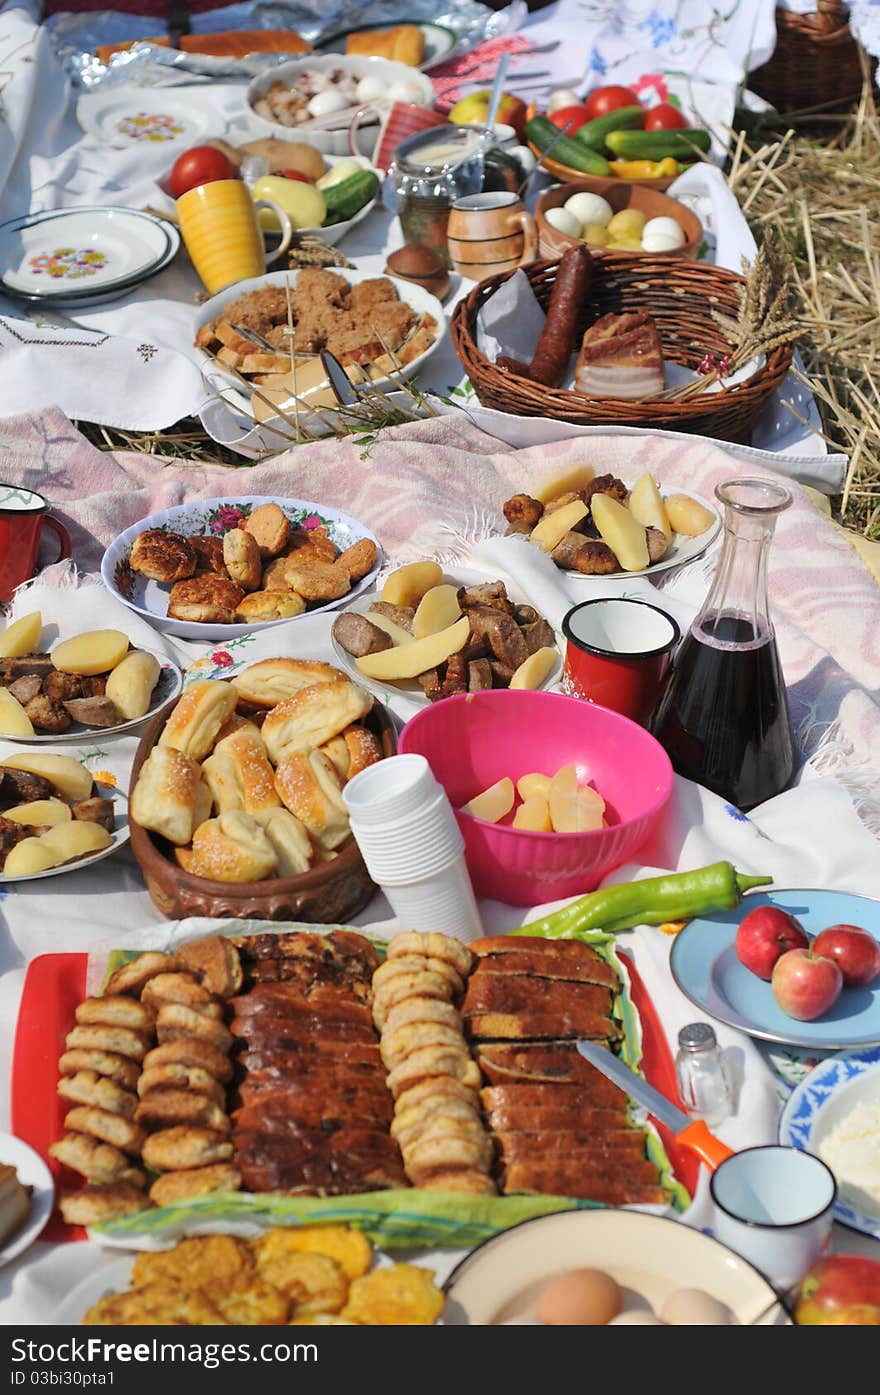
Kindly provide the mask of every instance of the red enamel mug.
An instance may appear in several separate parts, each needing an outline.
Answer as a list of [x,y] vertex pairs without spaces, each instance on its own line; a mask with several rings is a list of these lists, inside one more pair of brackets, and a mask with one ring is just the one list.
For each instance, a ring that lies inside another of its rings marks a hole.
[[48,513],[49,504],[37,492],[0,482],[0,601],[10,601],[16,587],[33,577],[37,569],[38,550],[43,524],[56,533],[60,548],[58,560],[70,557],[72,552],[71,538],[65,526]]
[[563,685],[571,695],[613,710],[642,724],[647,724],[664,688],[674,650],[680,638],[680,629],[670,615],[647,602],[616,597],[603,597],[578,604],[565,615],[562,627],[566,642]]

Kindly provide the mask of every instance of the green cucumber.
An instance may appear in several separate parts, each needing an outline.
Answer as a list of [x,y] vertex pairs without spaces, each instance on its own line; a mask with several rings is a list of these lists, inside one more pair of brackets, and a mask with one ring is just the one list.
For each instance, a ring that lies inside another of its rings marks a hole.
[[321,191],[325,200],[326,210],[323,226],[350,220],[376,195],[379,187],[379,177],[371,170],[359,170],[338,183],[330,186]]
[[679,160],[693,159],[695,150],[706,154],[710,151],[711,139],[708,131],[694,128],[671,131],[614,130],[606,136],[606,144],[616,157],[627,160],[647,159],[655,162],[670,157]]
[[[561,136],[554,145],[550,158],[581,173],[597,176],[609,176],[611,172],[608,162],[599,154],[580,142],[566,136]],[[559,129],[549,119],[542,117],[534,117],[525,124],[525,136],[541,153],[547,148],[552,140],[559,136]]]
[[637,105],[616,110],[586,123],[575,132],[573,138],[600,153],[605,149],[606,137],[613,131],[619,130],[642,129],[647,111],[642,106]]

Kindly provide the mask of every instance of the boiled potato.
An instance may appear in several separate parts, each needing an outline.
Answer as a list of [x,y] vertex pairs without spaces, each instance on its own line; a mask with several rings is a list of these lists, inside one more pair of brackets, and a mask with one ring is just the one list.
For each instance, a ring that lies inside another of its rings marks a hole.
[[90,796],[93,780],[91,773],[78,761],[68,756],[37,753],[26,753],[5,758],[0,762],[1,766],[40,776],[48,780],[68,802],[74,803]]
[[475,797],[462,807],[461,812],[491,823],[497,823],[508,814],[513,807],[515,798],[514,784],[509,777],[504,777]]
[[402,645],[411,644],[415,637],[412,633],[406,630],[382,614],[371,609],[366,614],[371,623],[388,635],[395,645]]
[[589,787],[578,785],[575,765],[571,764],[559,769],[551,782],[548,802],[553,829],[557,833],[590,831],[602,827],[605,805],[600,795]]
[[79,635],[57,645],[51,653],[52,663],[58,671],[83,676],[91,676],[101,674],[115,668],[125,657],[129,648],[128,636],[117,630],[100,630]]
[[385,582],[381,594],[381,601],[391,604],[405,606],[417,606],[428,590],[443,584],[443,575],[441,567],[433,560],[406,564],[390,575]]
[[0,734],[17,737],[29,737],[35,734],[33,724],[24,708],[13,695],[5,688],[0,688]]
[[587,506],[580,500],[576,500],[564,506],[544,515],[529,535],[529,540],[547,552],[552,552],[566,534],[588,514]]
[[698,502],[683,494],[670,495],[665,501],[666,511],[671,525],[675,532],[692,537],[698,536],[712,526],[716,519],[711,511]]
[[457,597],[457,589],[454,585],[444,584],[432,588],[422,597],[413,619],[412,630],[413,637],[417,639],[435,633],[452,625],[461,616],[461,609]]
[[523,776],[517,781],[517,791],[520,797],[524,801],[540,796],[546,800],[549,796],[551,777],[534,771]]
[[51,799],[31,801],[4,812],[3,817],[28,826],[51,826],[72,820],[71,808],[61,800]]
[[606,494],[596,494],[591,501],[592,516],[603,540],[616,556],[622,569],[634,572],[642,570],[649,565],[649,557],[644,525],[640,524],[630,510]]
[[127,654],[109,675],[106,684],[106,696],[114,705],[125,720],[134,720],[145,715],[149,708],[153,690],[161,672],[161,665],[153,655],[140,651],[134,651]]
[[7,877],[24,876],[43,871],[58,865],[60,859],[55,852],[43,843],[42,838],[28,837],[13,847],[8,854],[3,867],[3,875]]
[[539,794],[525,800],[516,811],[513,821],[513,827],[533,831],[552,832],[553,828],[547,799]]
[[641,236],[647,220],[645,214],[636,208],[626,208],[614,214],[607,225],[607,231],[610,238],[620,240],[624,239],[635,240],[640,245]]
[[583,230],[581,240],[589,245],[598,246],[607,246],[610,240],[608,230],[605,226],[598,224],[587,224]]
[[470,632],[470,620],[465,616],[454,624],[443,630],[411,643],[357,658],[355,662],[358,669],[369,678],[392,681],[413,678],[439,665],[463,648],[468,640]]
[[641,476],[632,489],[629,501],[629,508],[636,520],[646,528],[653,527],[664,533],[667,543],[671,543],[673,531],[664,502],[656,483],[650,473],[646,473]]
[[113,840],[107,830],[97,823],[77,820],[73,820],[53,826],[40,837],[40,842],[55,855],[56,865],[77,857],[103,850],[111,846]]
[[590,465],[582,465],[569,468],[561,474],[553,476],[544,484],[530,490],[531,496],[540,502],[545,504],[565,493],[576,492],[586,488],[592,481],[594,477],[594,471]]
[[16,657],[32,653],[38,649],[42,628],[42,619],[39,612],[32,612],[22,617],[9,626],[0,637],[0,658]]
[[532,653],[515,671],[509,682],[509,689],[530,690],[538,688],[549,676],[556,664],[558,656],[555,646],[545,646]]

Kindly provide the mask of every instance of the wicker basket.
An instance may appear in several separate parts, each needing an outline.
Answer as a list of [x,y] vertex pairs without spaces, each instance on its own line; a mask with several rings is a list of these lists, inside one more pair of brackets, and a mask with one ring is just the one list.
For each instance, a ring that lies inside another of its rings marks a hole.
[[836,0],[818,0],[816,12],[802,14],[781,8],[776,9],[777,45],[770,60],[747,77],[748,88],[772,104],[782,114],[820,109],[827,113],[846,111],[858,101],[862,90],[863,76],[859,47],[849,28],[847,7]]
[[[635,401],[587,398],[570,390],[549,388],[497,367],[477,349],[475,337],[478,311],[512,272],[483,280],[457,305],[451,321],[451,332],[457,355],[483,405],[517,416],[542,416],[575,424],[629,426],[689,432],[747,444],[754,422],[788,372],[793,354],[790,345],[773,349],[762,366],[744,382],[683,401],[658,398]],[[665,358],[695,370],[707,353],[720,357],[731,349],[711,315],[713,307],[733,316],[737,311],[737,288],[743,284],[743,277],[714,266],[645,255],[636,262],[625,255],[610,253],[594,258],[593,281],[578,336],[589,323],[610,312],[649,310],[659,330]],[[538,261],[523,269],[539,302],[546,309],[559,262]]]

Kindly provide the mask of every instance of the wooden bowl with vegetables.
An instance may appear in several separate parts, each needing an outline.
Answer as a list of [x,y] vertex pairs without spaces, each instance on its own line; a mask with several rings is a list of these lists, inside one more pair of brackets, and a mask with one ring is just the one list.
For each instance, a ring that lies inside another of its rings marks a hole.
[[663,191],[691,164],[706,158],[711,150],[711,135],[706,129],[687,126],[684,116],[664,104],[671,115],[671,124],[655,124],[659,109],[650,109],[643,106],[634,93],[629,93],[632,102],[606,110],[601,104],[591,105],[599,93],[593,92],[582,107],[570,106],[547,115],[536,113],[525,123],[525,137],[537,158],[553,144],[553,150],[543,162],[548,173],[563,182],[615,178]]
[[538,198],[535,211],[541,258],[559,259],[569,247],[583,240],[593,253],[606,249],[632,256],[659,255],[680,259],[696,259],[703,237],[703,227],[696,215],[682,203],[656,190],[614,179],[572,181],[549,189]]

